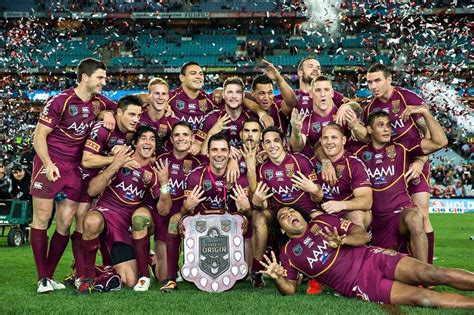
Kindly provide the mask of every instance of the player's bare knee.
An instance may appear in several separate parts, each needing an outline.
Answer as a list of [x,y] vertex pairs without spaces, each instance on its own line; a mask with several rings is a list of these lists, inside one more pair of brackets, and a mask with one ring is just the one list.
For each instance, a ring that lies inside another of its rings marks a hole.
[[103,224],[103,220],[100,214],[92,212],[89,212],[84,219],[83,224],[83,229],[84,233],[86,231],[92,233],[100,233],[101,228]]
[[132,218],[132,230],[135,231],[142,231],[148,229],[151,223],[151,219],[149,216],[141,215],[134,215]]
[[405,217],[405,222],[410,232],[410,234],[419,234],[424,233],[423,218],[421,211],[419,211],[411,210],[409,214]]

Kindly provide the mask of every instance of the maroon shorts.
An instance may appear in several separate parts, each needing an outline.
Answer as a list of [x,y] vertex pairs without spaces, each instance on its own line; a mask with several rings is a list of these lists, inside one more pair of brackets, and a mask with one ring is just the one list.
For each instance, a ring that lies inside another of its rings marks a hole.
[[105,207],[101,206],[97,206],[90,209],[89,211],[96,211],[100,212],[104,219],[106,224],[106,228],[101,236],[101,238],[105,243],[108,252],[111,252],[112,247],[114,243],[118,242],[133,246],[131,234],[131,216],[125,213],[121,213]]
[[173,214],[171,214],[171,213],[166,216],[162,216],[155,210],[152,211],[150,208],[154,224],[154,229],[155,241],[160,240],[158,241],[166,242],[166,239],[168,230],[168,226],[170,219]]
[[[405,248],[407,243],[407,238],[400,234],[400,224],[401,216],[404,210],[404,208],[397,213],[393,213],[389,216],[382,218],[378,218],[374,217],[372,224],[370,229],[372,234],[371,245],[380,247],[384,248],[393,249],[397,251],[402,251],[402,248]],[[415,208],[415,206],[410,206]]]
[[364,263],[359,273],[357,280],[357,285],[353,288],[352,297],[360,298],[367,301],[387,304],[391,303],[390,295],[394,281],[395,272],[398,262],[406,255],[389,250],[377,247],[370,247],[364,259]]
[[94,198],[90,197],[87,192],[89,185],[90,181],[101,172],[97,169],[92,170],[84,169],[80,167],[83,183],[83,189],[84,189],[80,202],[83,203],[89,203],[91,204]]
[[408,191],[410,195],[417,193],[424,192],[431,193],[433,189],[432,188],[430,182],[430,164],[428,160],[424,165],[423,170],[419,177],[419,178],[416,179],[411,181],[410,182],[408,186]]
[[60,174],[60,178],[56,182],[52,182],[47,179],[45,168],[40,158],[36,155],[34,159],[30,192],[32,196],[45,199],[53,199],[57,193],[61,192],[65,193],[67,199],[78,202],[80,201],[83,193],[83,182],[79,164],[75,163],[61,161],[52,157],[51,158],[53,162],[59,170]]

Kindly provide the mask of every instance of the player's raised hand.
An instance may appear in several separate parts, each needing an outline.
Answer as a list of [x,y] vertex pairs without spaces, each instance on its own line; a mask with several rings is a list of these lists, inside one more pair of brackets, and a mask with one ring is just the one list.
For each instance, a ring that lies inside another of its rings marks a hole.
[[174,112],[169,104],[170,103],[168,103],[165,108],[165,117],[176,117],[175,113]]
[[235,202],[237,209],[238,212],[248,217],[249,216],[251,215],[251,210],[252,210],[250,202],[248,196],[246,192],[241,185],[237,185],[236,187],[232,189],[233,195],[230,196]]
[[358,121],[359,123],[359,119],[355,111],[350,108],[345,112],[344,119],[348,126],[352,128]]
[[423,172],[424,162],[418,159],[415,159],[410,165],[408,170],[405,174],[406,181],[409,182],[414,179],[418,178],[422,173]]
[[353,109],[352,110],[352,106],[361,106],[356,102],[350,101],[341,105],[338,109],[336,114],[334,118],[334,122],[339,125],[342,126],[344,125],[345,119],[345,115],[346,117],[348,111],[351,111],[355,113]]
[[405,121],[407,121],[410,117],[411,115],[420,114],[424,114],[427,112],[429,112],[428,108],[425,106],[414,106],[410,105],[409,107],[408,105],[401,115],[401,118]]
[[233,159],[229,159],[227,166],[226,175],[227,180],[232,183],[237,183],[237,181],[240,175],[239,165],[238,164],[238,160],[231,158]]
[[187,197],[183,204],[182,208],[180,209],[184,210],[181,212],[183,215],[189,212],[192,212],[197,205],[202,202],[206,199],[206,197],[202,197],[205,191],[203,190],[201,186],[195,186],[188,196]]
[[286,277],[287,275],[287,270],[281,266],[278,262],[275,255],[274,251],[271,251],[271,259],[267,256],[265,255],[263,256],[265,261],[260,261],[260,263],[265,269],[259,272],[263,273],[261,274],[266,274],[270,277],[276,280],[282,277]]
[[109,130],[113,130],[115,129],[115,125],[116,123],[115,118],[112,112],[108,111],[104,111],[103,114],[103,124],[105,128]]
[[45,167],[46,172],[46,176],[49,182],[55,182],[61,177],[60,174],[59,170],[57,167],[54,163],[50,163],[52,164],[47,165],[46,169]]
[[230,157],[235,160],[238,161],[239,161],[242,156],[242,152],[240,150],[233,146],[230,146]]
[[263,164],[267,159],[268,161],[268,155],[263,149],[262,151],[258,152],[256,157],[259,164]]
[[219,133],[223,130],[225,130],[229,128],[228,124],[232,121],[230,115],[226,113],[226,114],[218,119],[218,120],[214,125],[209,131],[209,134],[213,135]]
[[301,132],[303,126],[303,122],[304,120],[307,116],[304,111],[298,111],[295,107],[292,111],[290,123],[292,128],[293,128],[300,131]]
[[282,77],[277,67],[270,62],[266,60],[262,60],[262,64],[266,67],[261,70],[272,80],[278,80],[282,78]]
[[318,184],[314,182],[309,178],[299,171],[297,171],[297,174],[294,174],[291,179],[292,183],[300,189],[306,192],[314,194],[318,193],[321,189]]
[[164,162],[162,159],[159,159],[159,160],[155,162],[155,165],[159,183],[161,184],[159,185],[164,185],[168,183],[169,179],[168,166],[168,162],[167,158]]
[[263,126],[265,128],[269,127],[274,125],[274,121],[273,119],[268,113],[264,112],[260,112],[258,116],[259,116],[259,121]]
[[[133,152],[129,146],[122,146],[116,153],[114,157],[114,159],[111,165],[113,167],[118,171],[118,170],[123,167],[132,168],[129,166],[134,165],[132,161],[136,162],[132,157]],[[137,161],[138,167],[140,166]]]
[[333,231],[329,230],[327,226],[323,228],[325,229],[319,231],[319,234],[328,241],[328,245],[333,248],[336,248],[344,244],[344,239],[346,238],[346,234],[340,235],[339,235],[336,227],[333,228]]
[[333,186],[337,184],[337,180],[336,171],[334,167],[331,162],[328,160],[322,162],[322,168],[321,173],[323,181],[327,183],[331,186]]
[[193,141],[193,142],[188,152],[191,155],[196,156],[201,154],[201,145],[203,144],[197,141]]
[[333,214],[345,210],[346,207],[345,206],[344,201],[338,201],[330,200],[332,201],[328,201],[321,204],[323,211],[329,214]]
[[256,190],[253,195],[252,198],[252,204],[260,208],[264,207],[265,205],[264,203],[271,197],[275,194],[274,193],[270,193],[270,187],[268,186],[264,183],[260,181],[257,186]]
[[245,160],[247,167],[256,167],[256,165],[257,145],[253,146],[251,142],[249,141],[248,141],[242,144],[241,152]]

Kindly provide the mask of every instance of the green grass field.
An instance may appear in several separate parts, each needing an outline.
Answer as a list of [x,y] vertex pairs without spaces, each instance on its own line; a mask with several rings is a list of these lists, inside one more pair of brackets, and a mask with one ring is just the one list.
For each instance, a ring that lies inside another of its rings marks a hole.
[[[211,294],[198,291],[191,283],[181,283],[177,292],[170,294],[159,293],[159,284],[155,283],[150,291],[143,293],[137,293],[130,289],[124,289],[120,292],[103,294],[99,293],[88,296],[76,296],[72,288],[45,295],[36,295],[36,273],[31,249],[28,245],[18,248],[11,248],[6,245],[6,238],[1,238],[0,243],[0,314],[36,313],[41,314],[59,313],[63,314],[84,313],[96,314],[117,313],[137,313],[146,314],[150,313],[213,314],[253,314],[257,313],[274,314],[401,314],[473,314],[473,311],[459,310],[437,310],[412,307],[389,307],[335,296],[328,290],[320,296],[306,296],[302,286],[296,295],[282,298],[271,281],[267,280],[267,289],[253,290],[249,282],[237,283],[233,290],[220,294]],[[436,265],[448,267],[457,267],[474,271],[474,241],[469,240],[470,235],[474,235],[474,214],[452,215],[439,214],[431,216],[436,232]],[[60,280],[68,273],[72,254],[69,246],[56,272],[56,278]],[[436,287],[440,291],[451,290],[445,287]],[[466,293],[474,298],[474,292]]]

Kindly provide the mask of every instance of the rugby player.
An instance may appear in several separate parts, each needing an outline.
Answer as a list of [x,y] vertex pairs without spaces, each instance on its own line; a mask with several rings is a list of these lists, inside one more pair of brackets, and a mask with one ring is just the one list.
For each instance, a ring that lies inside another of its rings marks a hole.
[[406,239],[410,239],[410,251],[413,256],[424,262],[428,262],[428,242],[423,223],[426,218],[418,207],[414,205],[407,189],[408,184],[407,180],[408,162],[417,156],[423,156],[434,152],[447,145],[448,141],[442,128],[425,106],[410,107],[404,115],[423,115],[431,138],[425,138],[403,143],[391,142],[392,127],[390,117],[385,111],[376,111],[369,114],[367,130],[371,138],[371,142],[354,151],[356,156],[362,160],[367,167],[373,190],[373,217],[372,230],[373,236],[372,245],[393,249],[400,251]]
[[474,274],[465,270],[436,267],[399,253],[381,248],[364,246],[370,239],[368,233],[358,226],[346,220],[324,214],[316,217],[310,222],[304,211],[300,212],[291,207],[283,206],[274,215],[274,231],[279,241],[284,244],[280,252],[280,264],[272,251],[272,258],[265,256],[263,272],[275,280],[278,289],[284,296],[296,293],[298,282],[298,273],[303,273],[322,282],[344,296],[357,298],[367,301],[389,304],[404,304],[428,307],[459,308],[474,308],[474,298],[461,295],[456,293],[438,292],[418,287],[417,284],[430,285],[444,284],[460,290],[474,290]]
[[[106,83],[106,67],[104,63],[91,58],[80,60],[77,70],[78,85],[50,98],[45,105],[36,128],[33,143],[36,154],[34,159],[30,192],[33,197],[33,219],[31,227],[31,244],[38,275],[38,293],[44,293],[66,287],[53,279],[55,269],[67,245],[70,231],[70,226],[75,215],[83,192],[83,185],[80,166],[84,144],[97,118],[103,110],[116,110],[116,104],[100,94]],[[64,199],[57,203],[56,218],[56,229],[52,237],[48,248],[47,226],[52,214],[54,199],[59,193]],[[104,112],[103,116],[105,128],[114,129],[115,121],[111,112]],[[73,248],[75,246],[73,237]]]

